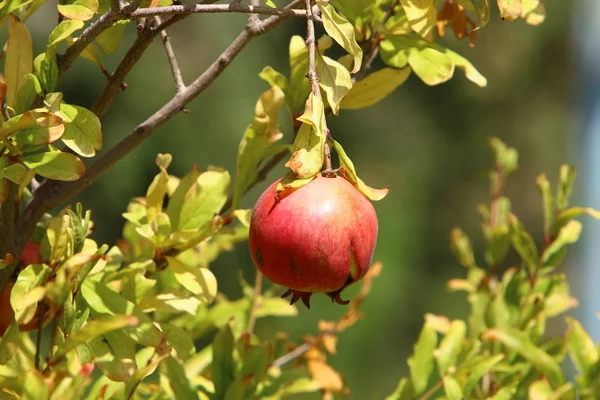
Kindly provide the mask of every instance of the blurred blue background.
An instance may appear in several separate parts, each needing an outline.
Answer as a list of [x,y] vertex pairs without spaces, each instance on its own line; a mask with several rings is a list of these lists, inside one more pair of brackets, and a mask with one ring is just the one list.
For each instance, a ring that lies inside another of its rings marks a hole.
[[[376,258],[385,266],[363,308],[365,319],[341,335],[338,354],[330,358],[331,364],[343,373],[355,399],[379,399],[393,391],[400,377],[408,373],[407,361],[426,313],[443,314],[455,318],[467,315],[466,296],[446,291],[447,279],[464,276],[465,270],[456,263],[448,248],[449,229],[459,225],[473,238],[475,249],[482,249],[477,203],[488,201],[487,169],[493,164],[487,137],[497,136],[520,152],[520,169],[509,181],[507,195],[513,200],[513,209],[536,238],[542,240],[541,201],[535,183],[537,173],[544,172],[555,182],[561,162],[573,163],[582,171],[576,186],[578,203],[600,207],[599,165],[600,138],[597,134],[600,128],[598,28],[592,22],[600,20],[597,0],[580,1],[578,8],[562,0],[545,0],[547,19],[540,27],[531,27],[521,21],[503,22],[493,13],[491,22],[479,32],[475,49],[448,36],[443,41],[470,60],[489,81],[484,90],[467,81],[459,70],[449,83],[428,88],[414,75],[390,97],[372,107],[356,111],[346,111],[328,121],[334,137],[346,147],[364,181],[375,187],[390,186],[390,195],[375,204],[381,222]],[[122,213],[131,197],[143,195],[156,171],[155,154],[170,153],[175,157],[170,172],[181,177],[195,164],[203,169],[212,164],[234,171],[238,141],[253,117],[255,101],[268,86],[256,76],[267,64],[287,74],[288,68],[287,52],[290,36],[304,33],[305,25],[300,20],[288,22],[251,43],[215,83],[188,106],[190,113],[178,115],[79,197],[98,223],[95,239],[112,244],[121,235]],[[126,80],[130,87],[120,94],[103,120],[104,148],[110,148],[175,94],[170,72],[160,40],[156,40]],[[187,83],[196,77],[216,58],[246,23],[243,15],[194,15],[169,31]],[[600,222],[584,221],[586,239],[567,263],[576,296],[583,301],[578,313],[597,340],[600,332],[594,310],[599,309],[598,294],[590,290],[599,280],[597,244],[600,234]],[[278,329],[289,331],[293,339],[316,332],[317,320],[341,317],[344,308],[331,303],[325,296],[314,296],[311,311],[301,310],[301,318],[259,321],[258,331],[265,333]],[[105,82],[96,64],[78,59],[59,87],[69,102],[91,107]],[[255,272],[244,243],[222,257],[212,266],[223,292],[233,299],[241,295],[236,272],[242,270],[249,281]],[[55,22],[41,11],[29,26],[41,45]],[[113,70],[135,36],[132,25],[118,53],[106,59],[106,69]],[[243,206],[250,208],[268,182],[262,183],[246,196]],[[269,182],[284,174],[282,166],[270,173]],[[344,292],[347,299],[355,295],[357,286]],[[285,120],[286,136],[290,137],[289,123]]]

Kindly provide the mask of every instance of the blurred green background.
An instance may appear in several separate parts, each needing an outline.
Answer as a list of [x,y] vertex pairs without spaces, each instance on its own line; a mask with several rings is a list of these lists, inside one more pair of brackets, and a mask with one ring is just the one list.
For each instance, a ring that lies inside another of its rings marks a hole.
[[[540,27],[531,27],[521,21],[503,22],[493,13],[491,22],[479,33],[475,49],[448,36],[443,41],[466,57],[488,78],[488,88],[481,89],[465,79],[460,70],[450,82],[436,87],[425,86],[414,74],[392,96],[372,107],[356,111],[345,111],[328,121],[334,137],[346,147],[364,181],[375,187],[390,186],[389,196],[375,204],[381,224],[375,260],[382,261],[384,268],[363,308],[365,319],[341,335],[338,354],[329,360],[346,378],[354,399],[379,399],[392,392],[401,376],[408,374],[407,361],[426,312],[464,318],[468,306],[464,294],[450,294],[445,287],[450,277],[462,277],[465,271],[455,262],[448,248],[449,229],[459,226],[472,236],[475,246],[481,251],[479,220],[475,205],[487,201],[487,171],[493,160],[486,140],[496,135],[521,153],[520,169],[508,183],[508,196],[513,200],[513,208],[536,237],[541,238],[540,201],[535,184],[536,175],[543,171],[555,180],[560,162],[578,163],[566,146],[575,141],[570,132],[573,95],[572,73],[574,57],[570,49],[571,3],[559,0],[544,0],[548,16]],[[210,164],[224,166],[234,173],[238,141],[253,117],[256,99],[269,86],[256,75],[267,65],[288,73],[287,47],[292,34],[305,34],[302,20],[290,21],[252,42],[213,85],[189,105],[190,113],[178,115],[79,197],[98,224],[94,237],[99,241],[112,244],[120,235],[124,220],[121,215],[131,197],[142,196],[156,172],[155,154],[170,153],[175,157],[170,172],[181,177],[196,163],[202,170]],[[118,97],[103,120],[104,149],[108,149],[174,95],[174,86],[160,40],[156,40],[126,80],[129,86]],[[169,31],[187,83],[191,81],[212,62],[245,25],[244,15],[194,15]],[[261,320],[256,330],[267,335],[278,329],[289,331],[293,340],[316,332],[317,320],[339,318],[345,310],[324,296],[314,296],[311,311],[301,309],[299,318]],[[96,64],[78,59],[59,87],[69,102],[90,107],[106,82]],[[241,296],[236,272],[242,270],[249,281],[255,273],[245,243],[223,256],[212,266],[222,291],[231,299]],[[42,9],[29,23],[39,47],[56,22]],[[118,53],[105,60],[107,70],[113,70],[136,34],[131,25]],[[247,195],[243,206],[250,208],[268,182],[264,182]],[[270,173],[269,182],[283,175],[283,166]],[[353,287],[344,292],[346,299],[353,296],[359,288]],[[288,121],[282,121],[288,140],[291,134]],[[382,67],[378,60],[373,68]]]

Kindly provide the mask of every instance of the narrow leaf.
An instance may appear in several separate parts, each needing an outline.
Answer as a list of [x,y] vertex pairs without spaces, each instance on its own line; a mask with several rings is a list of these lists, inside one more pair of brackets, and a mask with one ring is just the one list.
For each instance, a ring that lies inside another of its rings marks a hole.
[[437,361],[439,373],[442,374],[446,373],[447,369],[455,364],[458,356],[461,351],[466,332],[466,324],[461,320],[456,320],[451,323],[449,330],[440,342],[439,348],[437,349],[435,354]]
[[413,383],[415,394],[418,395],[424,393],[428,386],[429,380],[435,368],[434,351],[437,346],[437,332],[430,326],[425,324],[422,329],[418,340],[414,347],[414,354],[409,358],[408,363],[410,370],[411,379]]
[[8,40],[6,48],[6,56],[4,71],[4,77],[7,86],[6,99],[6,103],[8,107],[15,108],[17,101],[17,96],[20,89],[25,83],[27,79],[26,75],[32,71],[32,63],[33,59],[32,48],[32,42],[30,34],[25,24],[19,20],[16,16],[10,14],[8,25]]
[[399,69],[387,68],[382,69],[370,74],[365,78],[355,83],[350,91],[344,97],[340,103],[340,108],[345,109],[358,109],[367,107],[375,104],[384,99],[388,96],[407,80],[411,72],[410,68]]

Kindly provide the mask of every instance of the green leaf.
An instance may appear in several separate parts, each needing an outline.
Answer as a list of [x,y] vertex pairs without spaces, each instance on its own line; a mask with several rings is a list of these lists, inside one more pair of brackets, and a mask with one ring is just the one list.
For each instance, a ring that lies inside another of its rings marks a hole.
[[44,296],[45,292],[45,287],[41,286],[43,284],[50,273],[49,268],[43,264],[33,264],[28,266],[20,272],[10,294],[10,303],[14,311],[14,318],[21,324],[25,324],[29,322],[34,318],[38,303]]
[[188,293],[174,288],[169,288],[158,293],[147,296],[140,302],[139,307],[143,312],[152,312],[157,311],[165,313],[169,313],[180,314],[181,312],[185,312],[191,315],[196,315],[201,305],[201,301],[194,297],[190,297]]
[[[34,73],[37,77],[45,93],[52,93],[58,81],[58,66],[56,60],[56,55],[47,53],[39,54],[34,60]],[[48,47],[49,51],[53,48]]]
[[182,286],[202,300],[204,304],[209,304],[213,302],[217,293],[217,280],[208,268],[192,267],[173,257],[167,257],[168,264],[176,279]]
[[161,331],[166,335],[167,343],[172,346],[172,347],[175,352],[176,358],[184,362],[197,353],[190,333],[182,328],[172,323],[161,323],[160,326]]
[[307,77],[308,69],[308,51],[303,38],[301,36],[295,35],[290,39],[289,50],[290,76],[288,88],[286,95],[286,101],[293,115],[298,115],[298,110],[300,110],[305,103],[306,99],[310,92],[310,85]]
[[120,382],[124,381],[134,374],[137,369],[135,358],[135,349],[136,343],[126,334],[121,330],[116,330],[105,333],[104,335],[92,338],[87,344],[93,356],[95,363],[99,368],[109,379]]
[[511,240],[514,248],[519,254],[523,261],[527,266],[528,272],[533,273],[537,268],[538,256],[537,249],[533,240],[529,233],[525,231],[524,227],[515,215],[511,213],[509,216],[509,223]]
[[133,315],[139,320],[140,324],[134,327],[126,329],[129,335],[137,342],[146,346],[156,347],[160,345],[162,341],[162,334],[154,325],[151,319],[136,306],[118,293],[110,289],[102,283],[88,279],[81,285],[81,293],[83,297],[95,314],[100,315],[113,315],[118,314]]
[[282,299],[278,297],[261,297],[257,304],[258,306],[255,314],[257,318],[267,317],[274,316],[279,317],[290,316],[294,316],[298,315],[298,309],[294,306],[289,304],[289,301]]
[[319,78],[319,84],[325,93],[329,105],[333,113],[337,115],[339,114],[340,101],[352,88],[352,80],[349,72],[342,64],[326,56],[319,54],[316,69],[317,74]]
[[297,119],[303,122],[294,141],[294,152],[285,166],[291,169],[297,178],[304,179],[312,178],[321,170],[324,158],[324,153],[325,133],[323,129],[325,121],[324,105],[321,99],[315,96],[311,93],[305,107],[305,112]]
[[28,171],[23,164],[15,163],[5,168],[0,172],[0,176],[1,176],[19,185],[23,183],[28,174]]
[[556,205],[559,211],[565,210],[568,206],[573,184],[576,176],[576,167],[569,165],[562,165],[560,169],[559,177],[559,181],[557,190],[556,201]]
[[193,166],[192,170],[185,175],[179,182],[177,187],[170,197],[167,207],[167,213],[173,229],[180,229],[180,214],[187,194],[200,176],[200,170],[195,166]]
[[101,149],[102,145],[102,141],[101,122],[95,114],[84,108],[79,106],[62,103],[60,106],[60,115],[63,119],[65,123],[65,131],[62,140],[65,145],[81,156],[86,157],[91,157],[95,156],[97,151]]
[[289,83],[287,77],[283,74],[277,71],[270,66],[267,66],[259,73],[259,77],[269,83],[271,87],[278,87],[284,93],[287,101],[287,97],[288,87]]
[[138,320],[134,316],[120,315],[103,316],[96,320],[91,321],[82,328],[71,333],[65,342],[58,346],[58,347],[54,352],[52,358],[55,362],[62,357],[69,351],[87,342],[96,337],[101,336],[108,332],[129,326],[134,326],[138,324]]
[[[83,20],[64,20],[59,24],[58,24],[50,34],[48,40],[48,48],[56,48],[61,41],[66,40],[70,36],[76,31],[83,28],[84,24]],[[56,50],[51,51],[46,55],[55,55]],[[61,6],[59,4],[59,12]],[[62,7],[68,7],[63,5]]]
[[124,390],[124,399],[130,399],[135,398],[134,394],[136,390],[145,378],[153,374],[157,368],[169,355],[168,353],[161,355],[157,357],[154,357],[149,360],[140,368],[132,375],[126,380]]
[[171,389],[172,389],[176,399],[188,399],[193,400],[199,398],[190,381],[186,375],[183,366],[181,362],[172,357],[168,357],[161,365],[161,374],[167,379]]
[[224,398],[226,391],[235,379],[236,366],[233,358],[234,340],[233,333],[229,324],[227,324],[221,329],[220,329],[213,340],[212,378],[215,386],[215,398],[220,399]]
[[413,30],[425,39],[431,41],[433,40],[433,31],[435,26],[437,13],[435,0],[400,0],[400,3]]
[[449,367],[455,365],[458,357],[462,349],[463,341],[465,339],[466,331],[466,324],[461,320],[456,320],[452,322],[448,331],[442,339],[436,352],[436,356],[439,373],[442,374],[446,373]]
[[198,229],[208,225],[216,214],[218,213],[227,201],[230,181],[230,174],[226,171],[214,170],[210,170],[201,174],[198,178],[195,183],[186,194],[179,218],[180,224],[179,229]]
[[233,197],[232,208],[236,210],[242,197],[247,190],[257,179],[259,166],[267,156],[268,150],[278,141],[283,137],[283,134],[277,125],[277,118],[285,99],[284,92],[276,86],[262,94],[257,103],[255,109],[255,115],[252,124],[248,126],[240,143],[238,149],[236,172],[236,177],[233,190]]
[[468,268],[475,267],[475,257],[473,254],[473,246],[468,236],[459,228],[454,228],[450,233],[450,248],[460,265],[464,266]]
[[39,370],[33,369],[28,371],[24,372],[24,379],[26,383],[23,387],[23,398],[27,399],[46,400],[50,398],[50,387],[46,382],[43,374]]
[[516,150],[505,145],[499,138],[495,137],[491,137],[489,140],[489,144],[494,154],[496,167],[502,170],[504,174],[505,178],[507,177],[518,168],[518,154]]
[[444,391],[448,400],[463,400],[463,393],[461,387],[454,377],[448,375],[443,377],[443,381]]
[[552,394],[552,389],[548,382],[544,380],[538,380],[533,383],[529,386],[528,393],[528,400],[546,400],[550,398]]
[[72,3],[68,4],[59,4],[58,9],[59,13],[68,18],[72,20],[87,21],[93,18],[95,13],[98,11],[99,5],[98,0],[76,0]]
[[[168,188],[169,176],[166,169],[167,169],[172,159],[171,154],[158,154],[156,158],[156,162],[160,169],[160,172],[155,177],[149,186],[146,193],[146,205],[147,221],[150,225],[154,222],[157,215],[163,211],[163,202]],[[161,161],[164,157],[164,166]]]
[[32,73],[28,73],[25,77],[26,78],[23,83],[18,92],[16,102],[14,109],[16,114],[21,114],[28,110],[31,106],[36,96],[43,96],[43,90],[40,82],[38,78]]
[[425,392],[428,386],[428,383],[435,367],[434,356],[434,351],[437,346],[437,333],[432,327],[427,324],[424,324],[417,342],[414,347],[414,354],[409,358],[408,362],[411,378],[414,388],[415,395],[419,395]]
[[403,56],[396,55],[396,53],[402,52],[411,68],[423,82],[429,85],[436,85],[447,81],[453,76],[455,65],[453,59],[444,49],[415,36],[393,36],[382,42],[382,59],[389,65],[397,68],[401,68],[405,67]]
[[571,220],[564,226],[560,230],[555,240],[547,247],[542,256],[541,260],[543,268],[554,266],[561,260],[564,255],[560,253],[569,245],[576,242],[579,238],[582,229],[582,225],[579,221]]
[[74,155],[58,151],[45,152],[18,157],[21,162],[41,176],[54,180],[71,181],[79,179],[85,172],[85,167],[82,161]]
[[550,184],[545,174],[540,174],[537,178],[536,182],[539,189],[542,195],[543,202],[544,224],[544,233],[546,238],[550,238],[551,236],[555,221],[555,216],[556,214],[555,209],[554,198],[551,191]]
[[111,27],[104,31],[96,38],[96,42],[99,46],[104,54],[108,55],[114,53],[117,49],[120,44],[126,27],[129,24],[130,20],[122,20],[114,23]]
[[390,395],[385,398],[385,400],[413,400],[417,397],[413,386],[412,381],[407,378],[403,378],[399,383],[395,391]]
[[67,249],[71,240],[69,233],[70,225],[71,225],[69,216],[65,214],[61,214],[61,215],[51,218],[47,224],[47,228],[40,244],[40,253],[42,260],[48,261],[52,264],[57,263],[62,260],[65,255],[67,255]]
[[553,387],[558,387],[565,381],[560,366],[556,360],[547,353],[535,345],[529,338],[527,333],[519,331],[513,328],[493,328],[484,333],[483,340],[491,340],[500,342],[505,345],[508,349],[517,353],[535,367],[537,371],[545,376]]
[[384,68],[370,74],[365,78],[355,83],[351,89],[342,100],[340,103],[340,108],[345,109],[358,109],[367,107],[375,104],[384,99],[388,96],[406,81],[411,72],[411,68],[398,69],[388,68]]
[[499,10],[501,19],[509,21],[513,21],[519,18],[521,14],[522,8],[521,0],[497,0]]
[[10,15],[8,25],[8,41],[6,47],[4,73],[4,79],[7,85],[6,98],[6,104],[8,107],[15,108],[17,103],[17,96],[19,91],[27,80],[26,76],[32,71],[32,43],[31,36],[25,24],[19,20],[16,16]]
[[354,66],[351,72],[355,73],[360,70],[362,61],[363,53],[355,38],[354,27],[347,20],[337,13],[332,5],[318,0],[316,3],[322,14],[323,25],[328,35],[332,37],[338,44],[354,57]]
[[[457,53],[453,51],[448,49],[444,49],[445,54],[449,56],[453,62],[456,68],[462,69],[465,74],[465,77],[480,87],[487,87],[487,79],[475,68],[471,62]],[[440,46],[436,44],[437,47],[442,47]]]
[[567,318],[567,322],[569,326],[567,333],[567,344],[570,356],[574,364],[583,376],[583,381],[585,385],[591,384],[598,364],[598,355],[595,344],[578,321],[572,318]]
[[592,208],[576,207],[570,207],[572,208],[565,209],[559,212],[557,217],[556,226],[557,229],[560,229],[573,219],[586,214],[596,219],[600,219],[600,212]]
[[467,378],[463,386],[463,392],[465,396],[469,396],[476,385],[494,366],[504,359],[503,353],[486,357],[480,357],[467,361],[461,365],[459,370],[456,375],[460,375],[464,373],[467,377]]

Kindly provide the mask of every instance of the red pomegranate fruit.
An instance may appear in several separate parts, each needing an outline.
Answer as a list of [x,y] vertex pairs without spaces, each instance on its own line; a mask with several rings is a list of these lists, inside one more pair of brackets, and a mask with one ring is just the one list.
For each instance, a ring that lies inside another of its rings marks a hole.
[[339,297],[343,289],[364,277],[371,263],[376,244],[378,229],[377,215],[370,201],[347,180],[340,176],[324,177],[319,174],[309,184],[297,189],[287,189],[276,195],[277,181],[269,186],[256,202],[250,225],[249,242],[251,257],[258,270],[273,282],[290,289],[281,297],[292,296],[291,305],[300,299],[310,309],[310,298],[313,292],[324,292],[339,304],[348,304]]
[[20,260],[21,264],[25,266],[33,264],[40,264],[40,244],[32,240],[28,240],[25,245],[22,252]]

